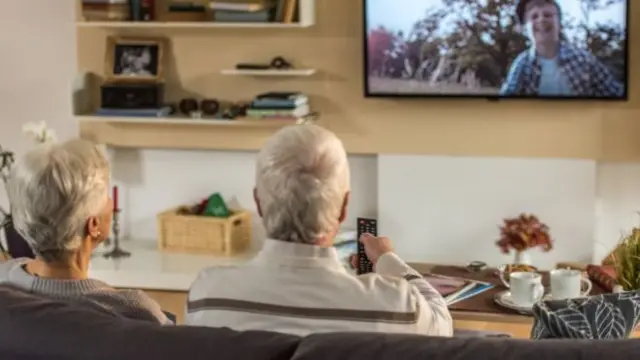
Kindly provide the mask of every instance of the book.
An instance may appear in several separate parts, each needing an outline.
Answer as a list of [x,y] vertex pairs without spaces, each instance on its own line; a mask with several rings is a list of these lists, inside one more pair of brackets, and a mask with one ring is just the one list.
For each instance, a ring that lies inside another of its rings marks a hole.
[[449,306],[472,297],[480,294],[495,287],[495,285],[490,283],[476,281],[472,281],[474,282],[474,286],[467,290],[467,291],[460,294],[453,300],[446,302]]
[[269,9],[275,6],[271,1],[240,2],[218,1],[211,1],[209,5],[211,10],[221,10],[243,12],[255,12]]
[[613,292],[614,285],[618,285],[616,273],[614,267],[610,265],[588,265],[586,269],[588,277],[590,278],[590,280],[609,292]]
[[475,287],[476,282],[472,280],[429,273],[424,273],[423,276],[443,297],[448,305],[454,302],[459,297]]

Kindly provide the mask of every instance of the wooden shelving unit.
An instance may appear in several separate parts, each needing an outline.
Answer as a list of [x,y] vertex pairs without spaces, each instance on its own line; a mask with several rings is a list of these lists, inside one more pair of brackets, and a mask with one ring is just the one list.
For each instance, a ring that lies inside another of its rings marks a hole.
[[123,117],[117,116],[111,117],[86,115],[88,116],[76,116],[76,119],[81,122],[90,123],[123,124],[150,126],[163,126],[167,125],[182,126],[223,126],[246,127],[277,128],[290,125],[307,123],[313,120],[302,118],[295,120],[271,119],[237,118],[235,119],[210,119],[206,118],[198,119],[174,117],[161,118],[147,117]]
[[76,22],[77,28],[103,28],[126,29],[201,29],[228,28],[249,28],[272,29],[307,28],[315,25],[315,0],[299,0],[298,13],[298,21],[294,23],[266,22],[241,22],[243,23],[206,21],[198,22],[178,22],[156,21],[144,22],[122,21],[86,21],[81,19]]
[[232,69],[225,69],[221,71],[221,75],[240,76],[253,76],[276,77],[301,77],[310,76],[316,73],[316,69],[296,69],[274,70],[254,70]]
[[252,23],[248,22],[244,23],[220,22],[162,22],[158,21],[150,22],[125,22],[93,21],[79,21],[75,25],[80,28],[104,28],[127,29],[198,29],[221,28],[251,28],[270,29],[308,28],[314,24],[310,23],[278,23],[274,22],[268,23]]
[[[76,30],[78,39],[79,65],[87,73],[99,75],[83,83],[74,93],[76,117],[81,137],[107,146],[134,148],[189,149],[218,150],[255,150],[260,148],[265,140],[280,128],[316,120],[312,118],[296,120],[279,120],[242,118],[231,120],[205,118],[201,119],[172,117],[162,118],[134,117],[110,117],[90,115],[100,106],[98,87],[103,80],[98,77],[105,71],[103,57],[106,37],[110,35],[137,36],[144,37],[151,33],[166,38],[174,44],[193,46],[190,39],[200,42],[206,29],[239,29],[235,31],[205,33],[218,43],[225,42],[229,34],[240,33],[242,29],[249,29],[247,35],[252,36],[254,29],[274,29],[278,35],[272,35],[277,39],[289,29],[307,28],[315,25],[317,0],[298,0],[298,11],[295,23],[264,22],[230,23],[226,22],[200,21],[193,22],[171,21],[164,5],[156,9],[156,21],[143,22],[123,21],[89,21],[83,17],[81,1],[77,0]],[[317,72],[313,68],[263,71],[226,69],[230,61],[225,61],[226,65],[221,63],[213,65],[221,74],[231,76],[282,77],[307,77]],[[201,67],[211,67],[211,60],[205,62],[196,54],[209,46],[208,42],[203,42],[195,48],[184,48],[171,55]],[[231,90],[231,98],[238,95],[238,89]],[[176,78],[181,78],[176,69],[169,69],[175,72]],[[203,91],[196,96],[200,98],[206,96]],[[166,87],[179,86],[167,82]],[[180,99],[167,99],[167,101],[177,101]],[[243,89],[242,94],[251,90]],[[261,82],[257,87],[265,85]]]

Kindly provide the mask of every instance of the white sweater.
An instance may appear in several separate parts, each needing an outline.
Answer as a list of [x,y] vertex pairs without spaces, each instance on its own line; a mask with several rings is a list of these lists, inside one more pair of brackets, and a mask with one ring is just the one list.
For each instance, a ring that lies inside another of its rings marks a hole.
[[420,274],[411,268],[392,252],[380,257],[376,265],[375,273],[357,276],[350,273],[340,260],[335,249],[271,240],[267,240],[261,252],[246,265],[235,267],[216,267],[203,270],[190,289],[187,306],[186,323],[192,325],[219,327],[227,327],[237,330],[268,330],[305,336],[310,333],[348,331],[422,334],[438,336],[451,336],[453,332],[452,318],[442,297]]

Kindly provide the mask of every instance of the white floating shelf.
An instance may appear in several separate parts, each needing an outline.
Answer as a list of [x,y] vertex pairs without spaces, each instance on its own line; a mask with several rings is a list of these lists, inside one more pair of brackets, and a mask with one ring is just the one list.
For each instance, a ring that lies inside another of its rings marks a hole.
[[312,121],[311,119],[301,118],[296,120],[280,119],[256,119],[248,118],[224,119],[198,119],[171,117],[167,118],[157,117],[137,117],[103,116],[76,116],[77,120],[85,122],[107,123],[116,124],[147,125],[153,126],[162,125],[187,125],[210,126],[271,127],[279,127],[296,124],[301,124]]
[[312,26],[314,23],[288,23],[266,22],[246,22],[242,23],[222,22],[151,22],[115,21],[78,21],[75,25],[80,28],[110,28],[133,29],[197,29],[220,28],[272,28],[276,29],[297,28],[304,28]]
[[220,72],[224,75],[243,76],[270,76],[268,77],[277,76],[289,77],[294,76],[310,76],[316,73],[316,69],[291,69],[277,70],[273,69],[267,70],[263,70],[233,69],[225,69]]

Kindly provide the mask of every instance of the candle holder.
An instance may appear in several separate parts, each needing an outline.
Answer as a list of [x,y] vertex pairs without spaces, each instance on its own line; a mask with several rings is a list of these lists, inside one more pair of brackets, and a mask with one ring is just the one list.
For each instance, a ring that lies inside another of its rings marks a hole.
[[112,233],[114,246],[112,250],[102,255],[106,258],[111,258],[113,259],[130,257],[131,253],[124,250],[120,247],[119,224],[119,217],[120,209],[114,209],[113,213],[112,226]]

